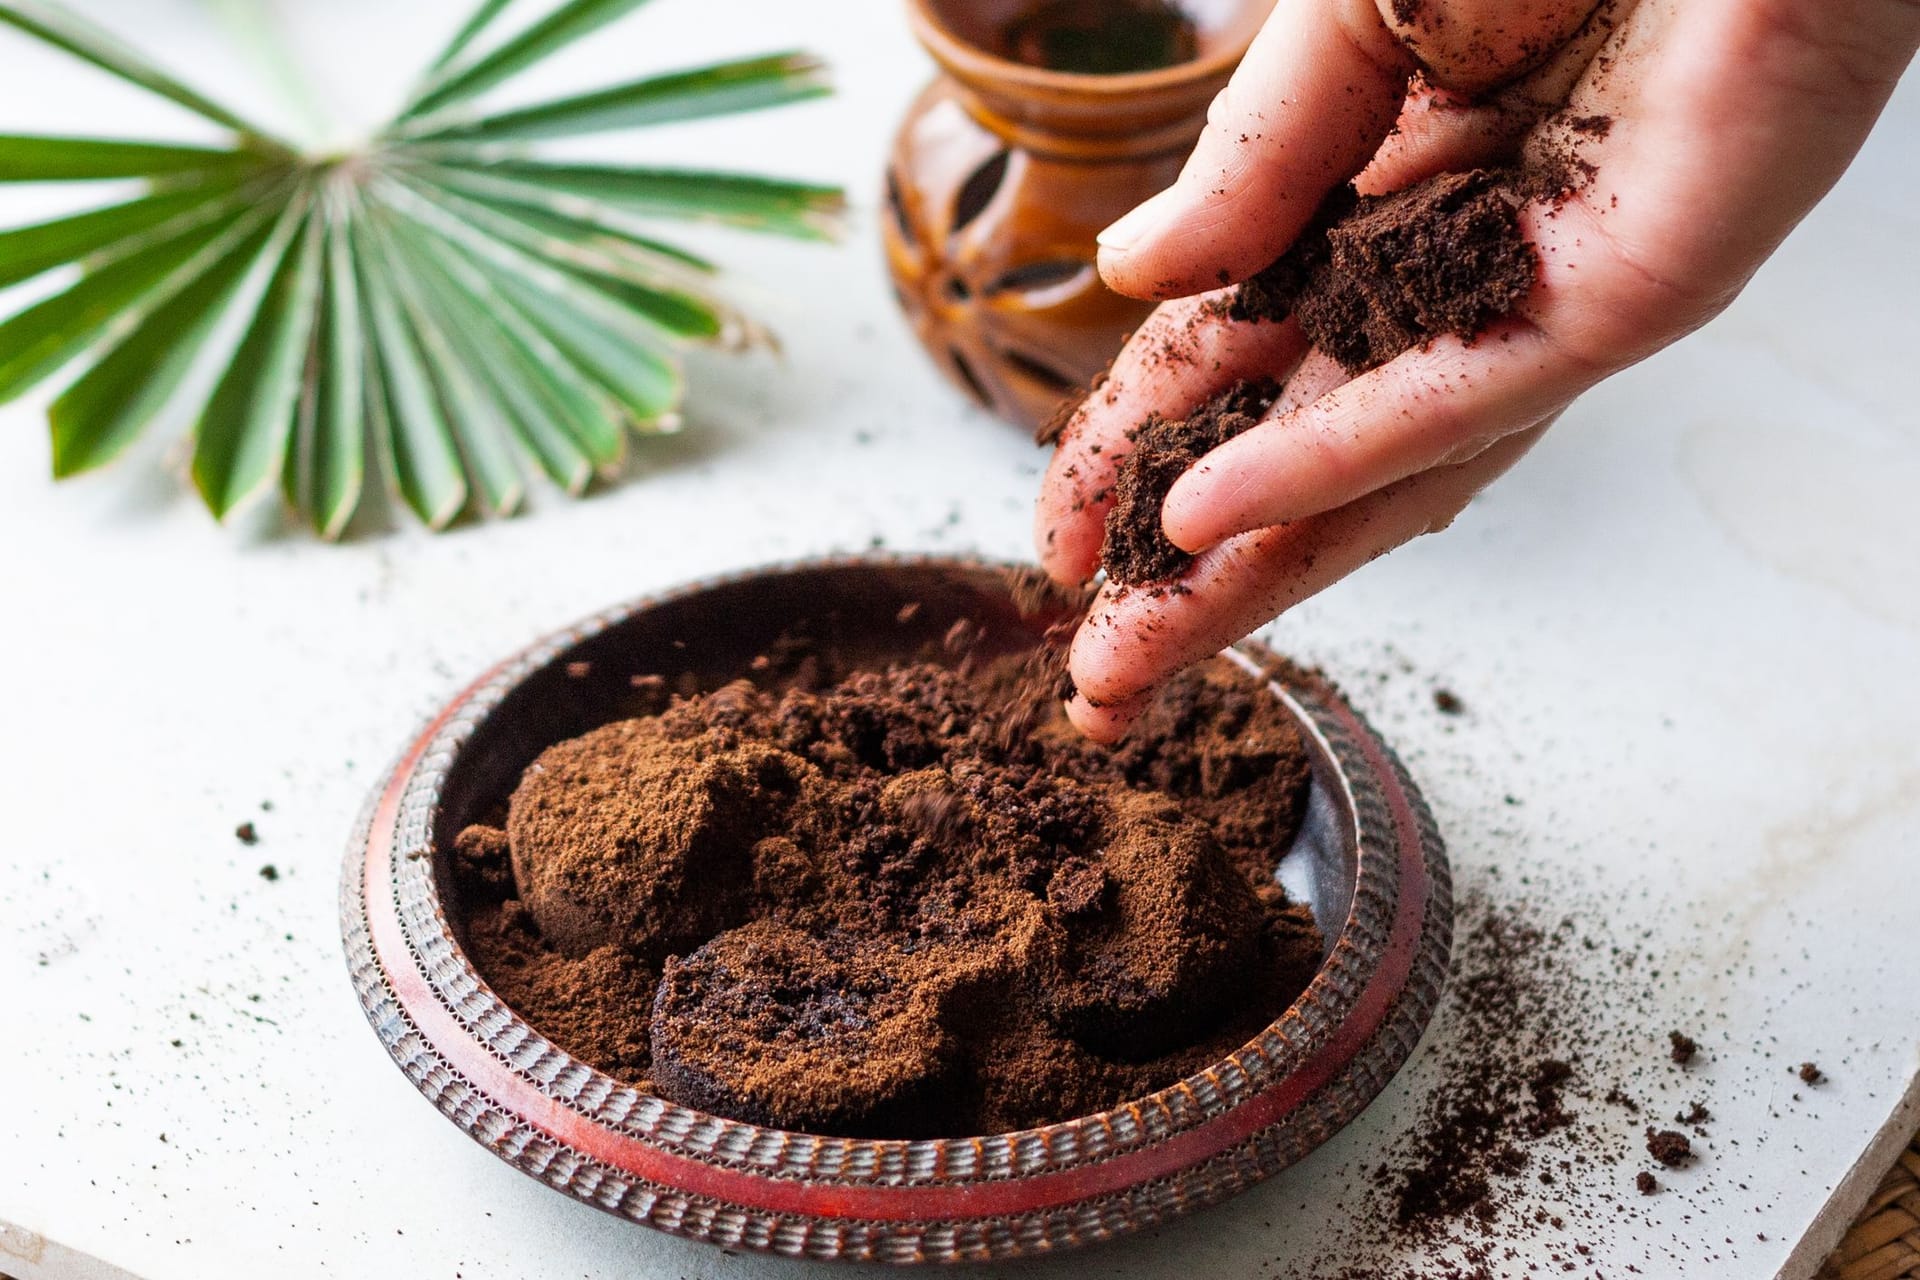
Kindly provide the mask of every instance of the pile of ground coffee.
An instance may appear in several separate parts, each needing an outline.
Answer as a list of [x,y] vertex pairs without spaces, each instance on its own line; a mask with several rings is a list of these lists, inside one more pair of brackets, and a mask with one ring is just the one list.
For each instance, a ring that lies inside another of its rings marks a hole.
[[1112,504],[1106,516],[1101,562],[1110,580],[1123,585],[1137,585],[1169,580],[1183,573],[1193,558],[1167,538],[1162,526],[1161,506],[1177,480],[1205,454],[1255,425],[1280,396],[1280,385],[1270,379],[1244,380],[1212,399],[1184,420],[1174,421],[1151,415],[1129,435],[1133,447],[1117,471]]
[[1335,359],[1350,373],[1359,374],[1443,333],[1471,339],[1531,289],[1539,266],[1534,248],[1521,234],[1517,212],[1526,197],[1538,193],[1540,179],[1512,169],[1441,174],[1392,195],[1362,197],[1342,186],[1323,203],[1314,220],[1282,257],[1237,288],[1228,310],[1234,319],[1278,321],[1295,316],[1312,345]]
[[1008,659],[837,673],[811,662],[801,683],[741,680],[550,747],[524,774],[500,825],[468,827],[455,844],[469,951],[482,974],[520,1015],[579,1058],[672,1100],[747,1121],[834,1135],[894,1137],[990,1133],[1088,1114],[1161,1087],[1238,1047],[1285,1009],[1317,970],[1323,946],[1307,911],[1287,901],[1273,874],[1301,819],[1308,765],[1296,728],[1261,687],[1219,659],[1180,676],[1120,749],[1094,747],[1063,721],[1050,675]]

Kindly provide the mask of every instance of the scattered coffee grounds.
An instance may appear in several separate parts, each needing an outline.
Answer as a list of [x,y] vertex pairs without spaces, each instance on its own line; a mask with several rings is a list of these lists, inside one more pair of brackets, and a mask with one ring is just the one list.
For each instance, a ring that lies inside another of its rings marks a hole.
[[1455,693],[1447,688],[1436,689],[1433,695],[1433,701],[1437,710],[1446,715],[1459,715],[1465,712],[1465,702]]
[[1269,379],[1244,380],[1209,401],[1184,420],[1174,421],[1151,415],[1129,435],[1134,447],[1119,467],[1113,491],[1113,504],[1107,513],[1101,563],[1111,581],[1127,586],[1169,581],[1184,572],[1193,558],[1167,538],[1162,528],[1162,505],[1177,480],[1208,452],[1255,425],[1279,397],[1280,385]]
[[1669,1032],[1671,1060],[1677,1064],[1686,1065],[1693,1060],[1697,1052],[1697,1045],[1694,1039],[1678,1030]]
[[1691,1143],[1687,1135],[1671,1129],[1655,1130],[1650,1127],[1646,1130],[1647,1150],[1663,1166],[1673,1168],[1685,1164],[1693,1158]]
[[[1403,1227],[1437,1228],[1447,1220],[1467,1216],[1489,1219],[1495,1216],[1499,1185],[1528,1169],[1530,1145],[1574,1120],[1565,1095],[1577,1067],[1565,1058],[1529,1052],[1527,1038],[1513,1025],[1542,1010],[1541,992],[1528,975],[1528,958],[1550,946],[1550,937],[1531,924],[1507,915],[1487,913],[1471,924],[1459,939],[1454,982],[1463,1011],[1446,1079],[1427,1102],[1411,1148],[1377,1170],[1376,1182],[1390,1194],[1395,1220]],[[1535,1022],[1535,1036],[1554,1028]]]
[[260,838],[255,824],[251,821],[244,821],[236,827],[234,833],[236,839],[242,844],[250,847],[257,844]]
[[[1615,1229],[1624,1205],[1595,1191],[1615,1168],[1622,1192],[1645,1183],[1635,1177],[1643,1126],[1621,1120],[1643,1109],[1622,1087],[1630,1079],[1657,1090],[1667,1074],[1630,1066],[1640,1010],[1636,1000],[1617,1004],[1609,982],[1588,967],[1596,955],[1610,954],[1614,974],[1644,973],[1637,948],[1609,940],[1603,914],[1577,895],[1532,879],[1503,887],[1496,871],[1491,885],[1462,885],[1458,899],[1452,970],[1433,1041],[1409,1069],[1424,1088],[1387,1156],[1365,1167],[1344,1221],[1314,1253],[1278,1273],[1290,1280],[1487,1280],[1533,1272],[1595,1274],[1587,1261],[1596,1239]],[[1344,1168],[1326,1176],[1347,1182]]]
[[1811,1061],[1800,1064],[1797,1070],[1798,1077],[1805,1083],[1811,1085],[1819,1084],[1824,1081],[1825,1076],[1821,1069]]
[[261,866],[257,873],[261,879],[270,882],[275,882],[281,877],[276,864],[269,863]]
[[1637,1173],[1635,1180],[1635,1185],[1642,1196],[1651,1196],[1659,1189],[1659,1182],[1653,1173],[1644,1170]]
[[1712,1114],[1703,1102],[1694,1101],[1686,1112],[1676,1113],[1676,1122],[1693,1126],[1699,1126],[1704,1124],[1712,1118]]
[[1372,368],[1447,332],[1471,341],[1489,322],[1504,314],[1532,287],[1538,267],[1536,251],[1521,235],[1517,212],[1535,182],[1514,169],[1441,174],[1392,195],[1360,197],[1347,185],[1330,194],[1305,231],[1282,257],[1238,287],[1227,311],[1234,320],[1278,321],[1295,316],[1310,341],[1354,375]]
[[1045,0],[1007,23],[1000,33],[1001,52],[1014,61],[1043,69],[1078,74],[1116,74],[1159,69],[1190,61],[1198,55],[1198,27],[1180,8],[1166,0]]
[[[955,656],[842,672],[833,653],[772,656],[745,679],[708,691],[655,689],[661,710],[552,746],[526,770],[499,820],[461,831],[452,850],[473,961],[504,999],[554,1042],[619,1078],[686,1105],[761,1124],[846,1136],[905,1137],[999,1132],[1088,1114],[1162,1087],[1237,1048],[1286,1008],[1318,969],[1323,946],[1307,910],[1288,901],[1273,874],[1302,817],[1308,764],[1295,726],[1257,684],[1220,659],[1177,678],[1118,749],[1086,743],[1060,715],[1053,666],[1016,657],[974,663],[970,627],[952,637]],[[1546,1080],[1534,1108],[1549,1113],[1555,1084]]]

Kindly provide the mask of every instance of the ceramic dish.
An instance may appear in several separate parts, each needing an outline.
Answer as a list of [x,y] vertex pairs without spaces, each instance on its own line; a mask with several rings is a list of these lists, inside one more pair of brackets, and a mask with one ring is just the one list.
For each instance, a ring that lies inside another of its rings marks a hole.
[[757,571],[621,606],[551,637],[501,664],[455,698],[404,752],[371,797],[352,838],[342,885],[343,932],[352,978],[378,1039],[417,1087],[457,1126],[497,1156],[561,1191],[634,1222],[720,1245],[806,1257],[910,1263],[993,1259],[1053,1252],[1119,1236],[1217,1202],[1285,1168],[1331,1136],[1369,1103],[1408,1056],[1432,1012],[1445,972],[1452,920],[1447,862],[1429,812],[1396,758],[1331,686],[1248,644],[1230,654],[1300,722],[1314,764],[1307,818],[1279,873],[1295,897],[1309,903],[1329,942],[1321,969],[1303,996],[1245,1047],[1183,1081],[1105,1112],[1018,1133],[917,1141],[842,1139],[767,1129],[694,1111],[626,1086],[559,1050],[494,996],[463,954],[446,855],[453,833],[510,791],[520,772],[542,748],[627,713],[630,674],[693,672],[711,685],[736,675],[799,617],[857,656],[903,656],[965,616],[983,625],[990,644],[1029,646],[1054,617],[1020,615],[1007,568],[960,560],[870,557]]

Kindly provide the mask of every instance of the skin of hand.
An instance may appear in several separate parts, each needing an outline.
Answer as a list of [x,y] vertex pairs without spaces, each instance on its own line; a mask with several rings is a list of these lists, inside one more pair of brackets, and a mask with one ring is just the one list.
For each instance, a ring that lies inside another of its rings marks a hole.
[[[1280,0],[1210,117],[1180,179],[1101,233],[1100,272],[1119,293],[1164,300],[1067,425],[1042,487],[1035,526],[1043,567],[1060,582],[1084,582],[1096,573],[1109,491],[1132,429],[1150,412],[1177,419],[1243,377],[1283,378],[1285,393],[1261,423],[1213,451],[1176,483],[1162,510],[1165,533],[1197,558],[1175,594],[1105,586],[1072,642],[1070,718],[1094,739],[1117,740],[1157,684],[1412,537],[1446,527],[1478,491],[1512,465],[1581,391],[1682,337],[1720,312],[1847,167],[1920,43],[1919,0],[1610,0],[1300,0]],[[1211,301],[1282,254],[1330,190],[1351,178],[1364,195],[1396,190],[1435,174],[1554,153],[1574,140],[1569,119],[1608,117],[1604,136],[1579,136],[1576,153],[1598,171],[1559,204],[1523,206],[1519,222],[1541,261],[1534,289],[1470,345],[1446,335],[1353,379],[1307,344],[1294,323],[1233,323]]]

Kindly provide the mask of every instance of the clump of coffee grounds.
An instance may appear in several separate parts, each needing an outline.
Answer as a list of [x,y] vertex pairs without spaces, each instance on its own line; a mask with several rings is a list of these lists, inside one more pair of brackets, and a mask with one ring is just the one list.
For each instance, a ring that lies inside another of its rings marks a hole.
[[1237,287],[1227,310],[1232,319],[1277,322],[1294,316],[1312,345],[1335,359],[1351,374],[1359,374],[1446,333],[1469,341],[1531,290],[1539,268],[1536,251],[1519,230],[1518,209],[1539,183],[1518,170],[1476,170],[1438,175],[1394,194],[1361,197],[1348,185],[1331,194],[1296,241],[1279,259]]
[[772,674],[672,698],[658,714],[617,722],[548,749],[526,770],[499,823],[466,828],[453,848],[472,960],[504,1000],[557,1044],[615,1076],[674,1101],[754,1123],[845,1136],[910,1137],[996,1132],[1086,1115],[1168,1084],[1239,1047],[1288,1006],[1317,970],[1323,946],[1307,910],[1288,901],[1273,875],[1300,822],[1308,769],[1298,730],[1259,686],[1219,659],[1179,677],[1119,749],[1089,745],[1061,717],[1051,672],[1019,658],[835,672],[831,654],[808,660],[808,680],[784,684]]
[[1669,1032],[1670,1056],[1673,1062],[1680,1065],[1686,1065],[1692,1062],[1697,1052],[1697,1043],[1693,1038],[1675,1029]]
[[1279,397],[1280,387],[1273,379],[1245,379],[1203,405],[1184,420],[1170,420],[1152,414],[1128,435],[1133,447],[1119,467],[1113,489],[1113,503],[1106,516],[1101,561],[1110,581],[1123,585],[1154,584],[1177,578],[1191,564],[1192,556],[1173,543],[1163,531],[1161,507],[1177,480],[1210,451],[1254,426]]
[[1650,1127],[1646,1131],[1646,1144],[1648,1152],[1663,1166],[1673,1168],[1688,1163],[1693,1157],[1691,1142],[1685,1134],[1673,1129],[1656,1130]]

